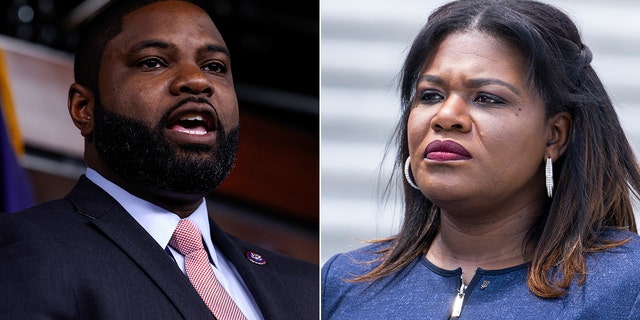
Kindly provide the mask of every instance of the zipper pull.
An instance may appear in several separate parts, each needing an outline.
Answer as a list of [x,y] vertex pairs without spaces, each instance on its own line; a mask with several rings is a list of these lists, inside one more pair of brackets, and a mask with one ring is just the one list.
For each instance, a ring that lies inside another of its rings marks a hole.
[[460,287],[457,291],[456,298],[455,296],[452,311],[451,318],[457,318],[460,316],[462,309],[465,294],[466,286],[464,285],[464,281],[462,275],[461,276],[461,283]]

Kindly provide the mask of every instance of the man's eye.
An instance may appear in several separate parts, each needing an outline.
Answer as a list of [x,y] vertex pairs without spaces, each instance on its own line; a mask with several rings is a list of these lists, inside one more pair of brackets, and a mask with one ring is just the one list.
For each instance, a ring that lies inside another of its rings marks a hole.
[[138,63],[138,66],[149,69],[154,69],[161,68],[166,66],[160,59],[154,58],[150,58],[142,61]]
[[209,71],[215,73],[225,73],[227,72],[227,68],[224,64],[217,62],[211,62],[213,63],[208,63],[203,66],[202,69],[204,71]]

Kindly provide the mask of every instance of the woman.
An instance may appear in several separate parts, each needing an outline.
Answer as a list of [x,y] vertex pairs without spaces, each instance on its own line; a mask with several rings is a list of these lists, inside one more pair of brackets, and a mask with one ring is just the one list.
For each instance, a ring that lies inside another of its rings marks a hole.
[[396,135],[399,147],[396,162],[397,171],[404,169],[405,215],[399,234],[360,249],[335,256],[324,264],[322,274],[322,318],[327,319],[496,319],[640,319],[640,270],[635,264],[640,261],[640,246],[630,197],[640,191],[640,175],[634,155],[620,125],[610,99],[590,64],[591,54],[569,16],[549,5],[532,1],[494,0],[453,1],[435,10],[414,41],[403,66],[400,82],[402,113]]

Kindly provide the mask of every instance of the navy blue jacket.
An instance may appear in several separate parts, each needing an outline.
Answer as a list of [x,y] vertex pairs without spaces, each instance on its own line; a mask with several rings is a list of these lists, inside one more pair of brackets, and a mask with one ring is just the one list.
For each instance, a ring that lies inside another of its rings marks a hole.
[[[613,239],[631,238],[628,243],[612,249],[587,255],[587,275],[584,284],[580,285],[574,280],[564,297],[553,299],[545,299],[532,294],[527,285],[528,263],[499,270],[488,270],[478,269],[466,288],[459,319],[488,320],[499,319],[530,320],[549,319],[567,320],[604,319],[640,319],[640,238],[637,234],[625,231],[611,231],[606,238]],[[365,263],[379,257],[375,252],[383,248],[381,244],[375,244],[349,252],[333,256],[322,266],[322,319],[332,319],[366,320],[377,319],[391,320],[418,319],[449,319],[455,298],[461,285],[461,269],[448,270],[437,267],[422,256],[416,258],[405,268],[376,282],[349,282],[356,275],[362,275],[373,269],[379,262]]]
[[[22,212],[0,215],[0,319],[155,319],[214,319],[186,277],[165,251],[113,198],[85,177],[81,177],[75,187],[65,198],[33,207]],[[212,240],[238,271],[254,297],[265,319],[315,319],[319,318],[318,266],[284,256],[250,244],[226,234],[210,219]],[[268,261],[263,265],[252,263],[244,256],[248,250],[259,253]]]

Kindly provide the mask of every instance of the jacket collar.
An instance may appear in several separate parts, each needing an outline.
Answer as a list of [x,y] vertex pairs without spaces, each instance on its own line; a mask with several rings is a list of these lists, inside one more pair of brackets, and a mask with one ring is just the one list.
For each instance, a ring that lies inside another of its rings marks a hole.
[[185,319],[211,319],[212,315],[191,284],[178,267],[157,243],[114,199],[83,175],[66,198],[76,207],[76,213],[89,217],[89,221],[142,268],[152,281],[166,294],[169,299],[183,315]]

